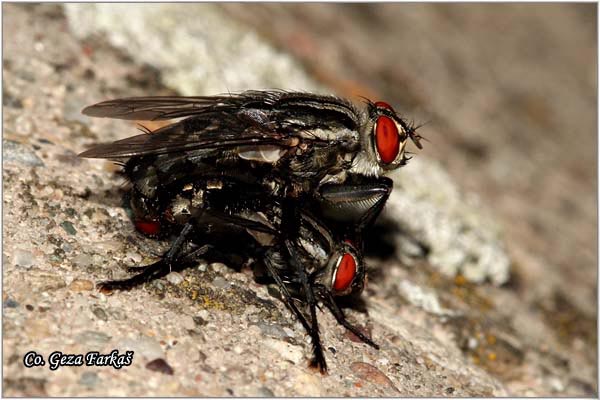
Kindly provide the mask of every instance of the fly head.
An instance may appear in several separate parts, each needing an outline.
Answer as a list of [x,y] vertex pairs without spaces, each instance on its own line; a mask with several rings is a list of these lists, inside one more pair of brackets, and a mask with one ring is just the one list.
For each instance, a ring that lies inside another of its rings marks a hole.
[[335,296],[342,296],[360,294],[364,287],[364,283],[366,276],[364,261],[361,254],[350,241],[343,241],[336,244],[330,255],[327,265],[317,273],[317,282],[329,290]]
[[353,172],[363,175],[377,176],[405,165],[408,160],[406,146],[410,139],[419,149],[423,148],[420,142],[421,137],[416,132],[416,128],[400,117],[388,103],[381,101],[373,102],[366,100],[367,108],[361,130],[361,136],[363,152],[358,154],[353,166]]

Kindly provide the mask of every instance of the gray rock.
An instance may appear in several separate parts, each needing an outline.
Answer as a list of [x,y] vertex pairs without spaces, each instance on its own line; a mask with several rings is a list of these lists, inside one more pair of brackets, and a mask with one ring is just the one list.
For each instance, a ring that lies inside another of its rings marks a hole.
[[70,221],[64,221],[60,223],[60,226],[70,235],[76,235],[77,232],[73,225]]
[[27,146],[17,142],[9,140],[3,140],[3,145],[2,154],[4,162],[14,162],[19,163],[30,166],[35,167],[44,165],[43,161],[36,155],[34,151]]
[[3,306],[7,308],[17,308],[19,305],[19,303],[13,299],[12,298],[8,298],[3,302]]
[[273,338],[284,339],[289,336],[285,330],[281,327],[277,325],[260,322],[256,324],[260,329],[263,335],[273,337]]
[[182,275],[180,273],[176,272],[171,272],[166,276],[166,280],[171,283],[171,284],[176,285],[180,284],[184,279]]
[[[142,8],[132,4],[79,4],[71,3],[65,5],[65,12],[72,30],[80,39],[103,33],[113,45],[123,50],[141,63],[152,65],[161,71],[163,82],[183,95],[213,94],[256,88],[294,88],[313,91],[317,86],[288,55],[278,51],[261,39],[255,32],[245,29],[222,13],[216,6],[207,4],[192,8],[186,5],[149,4]],[[136,24],[128,18],[122,18],[123,15],[135,15]]]
[[438,315],[453,315],[456,313],[451,310],[446,309],[442,307],[436,294],[433,290],[427,290],[410,282],[407,280],[403,280],[399,282],[398,287],[400,294],[408,301],[415,306],[423,308],[427,312]]
[[264,386],[261,386],[256,392],[256,396],[259,397],[275,397],[275,395],[272,390]]
[[218,288],[221,289],[228,289],[231,285],[227,280],[222,277],[218,276],[213,279],[212,284],[213,285]]
[[[460,273],[473,282],[482,282],[488,279],[494,284],[499,285],[508,281],[510,260],[504,246],[500,229],[496,222],[477,207],[472,196],[468,197],[462,193],[449,175],[435,162],[424,157],[417,157],[401,170],[394,174],[394,190],[382,214],[397,221],[406,232],[429,248],[428,261],[446,275],[453,276]],[[397,236],[398,248],[406,247],[406,241]]]
[[86,371],[81,374],[81,376],[78,382],[82,385],[92,388],[97,385],[100,381],[100,377],[99,379],[97,372]]
[[27,269],[31,267],[35,264],[35,259],[33,254],[29,251],[21,249],[16,249],[13,253],[13,261],[14,265],[22,268]]
[[224,264],[220,262],[215,262],[210,264],[210,268],[216,272],[221,274],[225,273],[228,269],[228,267]]
[[92,256],[88,254],[84,253],[79,253],[70,259],[70,260],[77,268],[81,268],[89,266],[94,264]]
[[103,308],[98,307],[94,307],[92,310],[93,314],[99,319],[105,321],[109,320],[108,319],[108,316],[106,312]]
[[101,346],[109,341],[112,337],[107,334],[103,332],[97,331],[93,331],[89,330],[83,332],[76,336],[76,341],[83,344],[90,346]]

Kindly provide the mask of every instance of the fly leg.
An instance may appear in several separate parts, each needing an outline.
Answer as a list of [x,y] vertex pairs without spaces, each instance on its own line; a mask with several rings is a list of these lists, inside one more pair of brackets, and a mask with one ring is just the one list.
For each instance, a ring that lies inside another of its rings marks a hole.
[[273,265],[274,261],[270,257],[266,256],[264,263],[268,271],[271,276],[275,281],[283,297],[286,304],[298,318],[303,326],[307,332],[311,332],[311,328],[303,313],[299,310],[294,301],[293,297],[288,290],[286,285],[282,280],[277,271],[277,268]]
[[[287,306],[296,316],[307,331],[310,332],[311,328],[303,313],[298,308],[286,285],[281,278],[277,270],[279,266],[277,262],[272,255],[266,254],[264,258],[264,264],[270,276],[275,280]],[[234,225],[238,227],[243,227],[247,229],[253,230],[275,235],[279,233],[265,225],[245,218],[232,215],[228,215],[214,211],[206,211],[204,212],[223,221]]]
[[317,302],[305,271],[302,265],[297,262],[298,258],[293,244],[288,240],[285,241],[290,258],[290,263],[296,270],[300,279],[303,290],[304,291],[310,312],[311,325],[308,331],[311,337],[313,348],[313,356],[310,366],[318,368],[322,374],[327,374],[327,367],[320,339],[319,329],[316,311]]
[[314,357],[311,361],[311,367],[317,367],[323,375],[327,373],[327,367],[320,339],[318,323],[316,313],[316,300],[305,270],[303,266],[298,262],[299,258],[294,245],[298,240],[300,225],[300,218],[298,205],[294,199],[286,198],[283,205],[282,214],[282,224],[286,224],[282,228],[285,240],[284,241],[289,257],[289,262],[298,275],[310,312],[310,316],[311,322],[309,332],[312,340]]
[[369,345],[378,350],[379,350],[379,346],[375,343],[370,338],[365,335],[347,320],[341,309],[336,305],[335,300],[330,291],[320,286],[319,290],[319,294],[321,298],[326,306],[332,313],[338,322],[339,323],[355,335],[365,343]]
[[128,290],[143,283],[159,278],[166,275],[172,271],[173,263],[179,256],[183,245],[188,236],[193,229],[192,224],[188,222],[183,228],[179,235],[167,253],[158,261],[152,264],[145,266],[139,268],[140,272],[132,277],[122,280],[102,281],[96,286],[103,291],[124,290]]

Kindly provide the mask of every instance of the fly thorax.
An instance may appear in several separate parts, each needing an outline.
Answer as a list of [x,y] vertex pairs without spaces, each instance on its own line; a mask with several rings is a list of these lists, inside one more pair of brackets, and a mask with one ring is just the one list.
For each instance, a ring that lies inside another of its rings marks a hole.
[[303,138],[311,140],[322,140],[328,142],[340,141],[341,142],[355,142],[359,139],[356,131],[346,128],[342,128],[339,127],[335,128],[318,128],[305,131],[298,132],[298,135]]

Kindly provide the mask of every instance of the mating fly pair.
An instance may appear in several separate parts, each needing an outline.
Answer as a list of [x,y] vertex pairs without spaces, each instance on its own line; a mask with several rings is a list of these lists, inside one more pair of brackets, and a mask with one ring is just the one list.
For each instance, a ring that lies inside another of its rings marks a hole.
[[336,296],[360,293],[365,276],[362,258],[362,231],[373,222],[381,211],[392,189],[392,181],[382,175],[405,164],[408,158],[405,148],[409,139],[422,148],[415,128],[401,119],[387,103],[367,101],[365,110],[359,111],[348,101],[337,97],[287,91],[247,91],[239,94],[201,97],[149,97],[121,99],[103,102],[83,109],[85,115],[132,120],[158,120],[183,119],[152,132],[97,146],[81,154],[82,157],[115,159],[124,163],[124,172],[131,183],[130,202],[137,229],[150,236],[177,235],[172,246],[159,262],[142,268],[139,274],[129,279],[102,283],[105,289],[126,289],[188,265],[196,258],[229,253],[234,249],[221,249],[210,243],[211,239],[227,233],[250,234],[271,278],[277,283],[286,303],[310,334],[314,352],[313,364],[325,372],[326,365],[319,337],[316,307],[319,301],[326,305],[341,324],[372,346],[378,347],[347,321],[335,301]]

